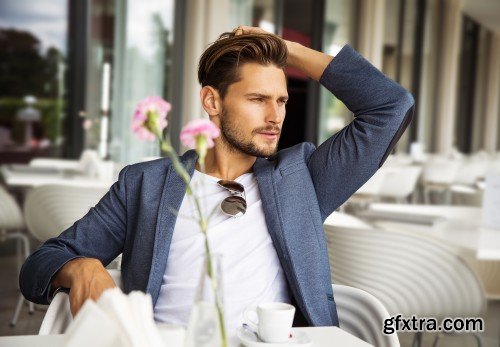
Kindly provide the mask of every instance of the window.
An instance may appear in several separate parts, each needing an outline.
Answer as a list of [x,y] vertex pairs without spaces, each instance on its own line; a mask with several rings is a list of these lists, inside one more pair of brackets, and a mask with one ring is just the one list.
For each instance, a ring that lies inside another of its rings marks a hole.
[[64,76],[66,67],[67,4],[65,0],[2,0],[0,6],[0,161],[25,162],[35,155],[59,155],[62,141],[61,122],[64,116],[65,90]]
[[[150,0],[145,2],[140,0],[115,1],[114,38],[113,58],[111,62],[111,98],[110,155],[112,159],[126,163],[136,162],[145,157],[155,156],[159,155],[159,147],[157,143],[147,143],[139,141],[132,132],[130,127],[133,112],[138,101],[149,95],[156,95],[161,96],[171,101],[171,94],[173,89],[172,74],[172,49],[174,38],[174,0]],[[102,54],[103,59],[107,56]],[[94,68],[99,69],[98,65]]]

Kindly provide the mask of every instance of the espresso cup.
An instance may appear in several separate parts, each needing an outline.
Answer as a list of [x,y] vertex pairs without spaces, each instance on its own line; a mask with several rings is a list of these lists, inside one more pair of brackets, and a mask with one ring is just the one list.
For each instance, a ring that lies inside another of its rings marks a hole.
[[[260,339],[265,342],[274,343],[279,343],[288,341],[292,327],[295,310],[295,306],[285,303],[271,302],[269,303],[265,303],[250,307],[245,310],[243,315],[245,322],[256,331]],[[254,312],[258,318],[258,322],[253,321],[250,316],[251,312]]]

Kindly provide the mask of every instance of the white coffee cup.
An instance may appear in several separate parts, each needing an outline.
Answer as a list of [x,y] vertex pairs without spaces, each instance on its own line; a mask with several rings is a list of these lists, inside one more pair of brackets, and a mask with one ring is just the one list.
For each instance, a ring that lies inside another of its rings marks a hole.
[[[251,306],[245,310],[243,315],[247,324],[253,328],[264,342],[279,343],[288,341],[292,327],[295,310],[294,306],[286,303],[274,302],[264,303],[255,306]],[[250,316],[252,312],[256,313],[258,319],[258,323],[252,320]]]

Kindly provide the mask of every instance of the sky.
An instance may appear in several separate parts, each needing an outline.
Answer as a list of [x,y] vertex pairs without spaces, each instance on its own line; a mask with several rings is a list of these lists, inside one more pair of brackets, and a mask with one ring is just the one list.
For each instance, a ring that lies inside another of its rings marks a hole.
[[0,0],[0,28],[13,28],[21,30],[29,31],[41,41],[42,50],[44,53],[48,47],[55,46],[66,55],[67,15],[67,0]]

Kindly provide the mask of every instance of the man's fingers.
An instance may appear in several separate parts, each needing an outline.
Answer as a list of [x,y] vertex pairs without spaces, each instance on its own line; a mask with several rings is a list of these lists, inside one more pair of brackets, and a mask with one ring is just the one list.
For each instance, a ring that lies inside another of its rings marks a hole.
[[233,30],[236,36],[244,34],[248,34],[252,33],[257,34],[262,34],[267,33],[266,31],[258,27],[244,26],[239,26],[234,29]]
[[233,32],[235,33],[235,37],[236,36],[243,34],[243,28],[240,26],[238,26],[238,27],[233,30]]
[[73,299],[73,301],[70,297],[70,310],[73,317],[77,316],[76,315],[79,311],[83,303],[83,302],[79,301],[81,300]]

